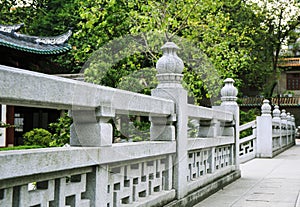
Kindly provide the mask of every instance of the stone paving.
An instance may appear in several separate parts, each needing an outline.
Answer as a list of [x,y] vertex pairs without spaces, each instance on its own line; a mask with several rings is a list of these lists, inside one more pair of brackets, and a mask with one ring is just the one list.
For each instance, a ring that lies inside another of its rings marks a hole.
[[297,145],[284,152],[272,159],[255,159],[241,165],[242,178],[224,188],[195,206],[193,207],[300,207],[300,140],[296,140]]

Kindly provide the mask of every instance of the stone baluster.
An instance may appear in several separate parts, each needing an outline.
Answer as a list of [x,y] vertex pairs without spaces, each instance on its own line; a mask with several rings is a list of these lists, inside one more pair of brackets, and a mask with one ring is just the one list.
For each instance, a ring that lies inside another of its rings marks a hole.
[[295,126],[295,118],[293,114],[291,114],[291,120],[294,126]]
[[279,135],[279,143],[277,143],[281,146],[282,145],[281,132],[281,122],[280,113],[281,113],[279,109],[279,106],[277,105],[275,105],[274,109],[272,113],[273,113],[273,120],[272,118],[273,124],[273,133],[277,133],[275,134]]
[[287,112],[287,118],[286,116],[287,121],[287,125],[288,129],[290,129],[292,124],[292,121],[290,112]]
[[281,117],[281,119],[285,121],[286,119],[287,121],[287,117],[286,110],[284,109],[282,109],[280,117]]
[[295,118],[293,114],[291,114],[291,118],[292,128],[292,134],[293,142],[295,142],[295,135],[296,131]]
[[[177,153],[175,158],[174,179],[174,186],[177,192],[177,198],[179,199],[184,197],[187,193],[187,179],[188,173],[187,150],[187,125],[188,121],[187,112],[187,91],[182,87],[181,82],[183,77],[182,73],[184,66],[183,61],[177,56],[176,52],[179,48],[174,42],[167,42],[162,46],[163,56],[157,61],[156,68],[158,73],[157,76],[159,83],[156,89],[152,90],[151,95],[158,97],[166,98],[174,101],[175,105],[176,116],[167,118],[163,118],[151,117],[151,140],[166,140],[173,141],[176,133],[175,139],[177,144]],[[176,119],[176,129],[172,124]]]
[[[240,120],[239,113],[239,107],[236,101],[237,101],[238,90],[237,89],[234,85],[235,81],[231,78],[228,78],[224,80],[224,86],[221,90],[221,100],[222,102],[220,107],[212,107],[217,109],[219,108],[223,110],[232,112],[234,117],[234,121],[233,126],[235,137],[235,153],[233,153],[233,155],[232,160],[235,161],[236,169],[239,170],[239,163],[240,165],[239,156],[239,150],[240,146],[239,141],[239,124]],[[231,129],[225,129],[228,131]]]
[[272,128],[272,124],[271,107],[269,103],[269,100],[264,100],[262,105],[261,110],[262,115],[257,117],[257,151],[256,156],[259,157],[272,157],[273,155],[273,147]]
[[262,117],[263,116],[271,116],[271,107],[269,103],[269,100],[265,99],[263,102],[263,104],[261,108]]
[[273,121],[276,122],[280,123],[281,119],[280,118],[280,113],[279,106],[277,105],[275,105],[273,112]]
[[71,126],[71,138],[70,142],[71,146],[94,147],[111,146],[113,137],[113,130],[112,125],[108,122],[111,118],[115,116],[115,110],[108,106],[101,106],[93,110],[72,110],[70,114],[73,118],[74,122]]
[[282,109],[280,117],[281,117],[282,126],[285,130],[287,127],[287,117],[286,110],[284,109]]
[[290,112],[287,112],[287,132],[288,144],[292,142],[292,121]]

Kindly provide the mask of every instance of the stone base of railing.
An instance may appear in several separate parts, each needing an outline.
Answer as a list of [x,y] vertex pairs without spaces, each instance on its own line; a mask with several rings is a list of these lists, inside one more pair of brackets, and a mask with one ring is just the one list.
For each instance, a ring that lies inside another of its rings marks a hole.
[[183,199],[177,200],[174,201],[164,206],[165,207],[169,207],[188,206],[192,206],[200,202],[226,186],[233,182],[241,177],[241,173],[240,170],[234,170],[236,171],[231,172],[224,176],[215,180],[212,182],[206,185],[195,191],[190,193],[185,197]]
[[295,142],[291,142],[290,144],[286,145],[285,146],[274,151],[273,152],[272,157],[274,157],[285,151],[295,145]]

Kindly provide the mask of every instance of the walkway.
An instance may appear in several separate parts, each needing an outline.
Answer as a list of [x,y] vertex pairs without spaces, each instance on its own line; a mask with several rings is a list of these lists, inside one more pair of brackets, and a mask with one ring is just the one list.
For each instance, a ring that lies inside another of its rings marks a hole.
[[297,145],[279,155],[272,159],[255,159],[246,163],[241,165],[242,178],[224,188],[195,206],[193,207],[300,207],[300,140],[297,140]]

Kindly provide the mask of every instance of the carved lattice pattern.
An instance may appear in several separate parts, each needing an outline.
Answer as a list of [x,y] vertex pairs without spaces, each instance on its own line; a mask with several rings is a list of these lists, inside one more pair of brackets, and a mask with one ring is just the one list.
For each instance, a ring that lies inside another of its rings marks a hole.
[[230,165],[231,163],[232,147],[230,146],[223,146],[221,147],[216,147],[215,150],[215,169],[217,170]]
[[82,199],[80,195],[86,191],[86,174],[78,174],[80,175],[76,175],[66,178],[67,177],[60,179],[60,196],[61,198],[59,199],[61,202],[59,206],[64,206],[64,200],[66,204],[66,207],[72,206],[77,207],[89,207],[91,202],[87,199]]
[[30,190],[29,185],[22,185],[20,188],[19,206],[33,206],[48,207],[50,201],[54,201],[55,184],[55,180],[50,180],[48,181],[47,181],[36,183],[36,189],[31,189]]
[[254,144],[254,140],[250,140],[246,142],[240,144],[239,156],[244,156],[250,154],[250,153],[254,153],[255,148]]
[[107,207],[116,207],[137,202],[157,192],[160,192],[164,190],[170,190],[167,183],[170,181],[171,177],[168,177],[168,171],[173,170],[169,168],[169,159],[171,159],[171,156],[164,156],[156,159],[140,162],[119,166],[111,166],[109,176],[109,183],[107,193]]
[[210,163],[209,159],[211,155],[211,150],[205,149],[207,150],[199,150],[191,152],[189,152],[188,160],[188,164],[189,172],[188,179],[189,181],[200,177],[205,175],[210,172]]
[[83,174],[74,175],[65,177],[42,181],[30,183],[4,189],[0,189],[0,206],[11,207],[11,206],[18,207],[47,207],[51,206],[68,207],[90,207],[90,200],[86,199],[82,199],[82,195],[86,192],[87,174],[83,172]]

